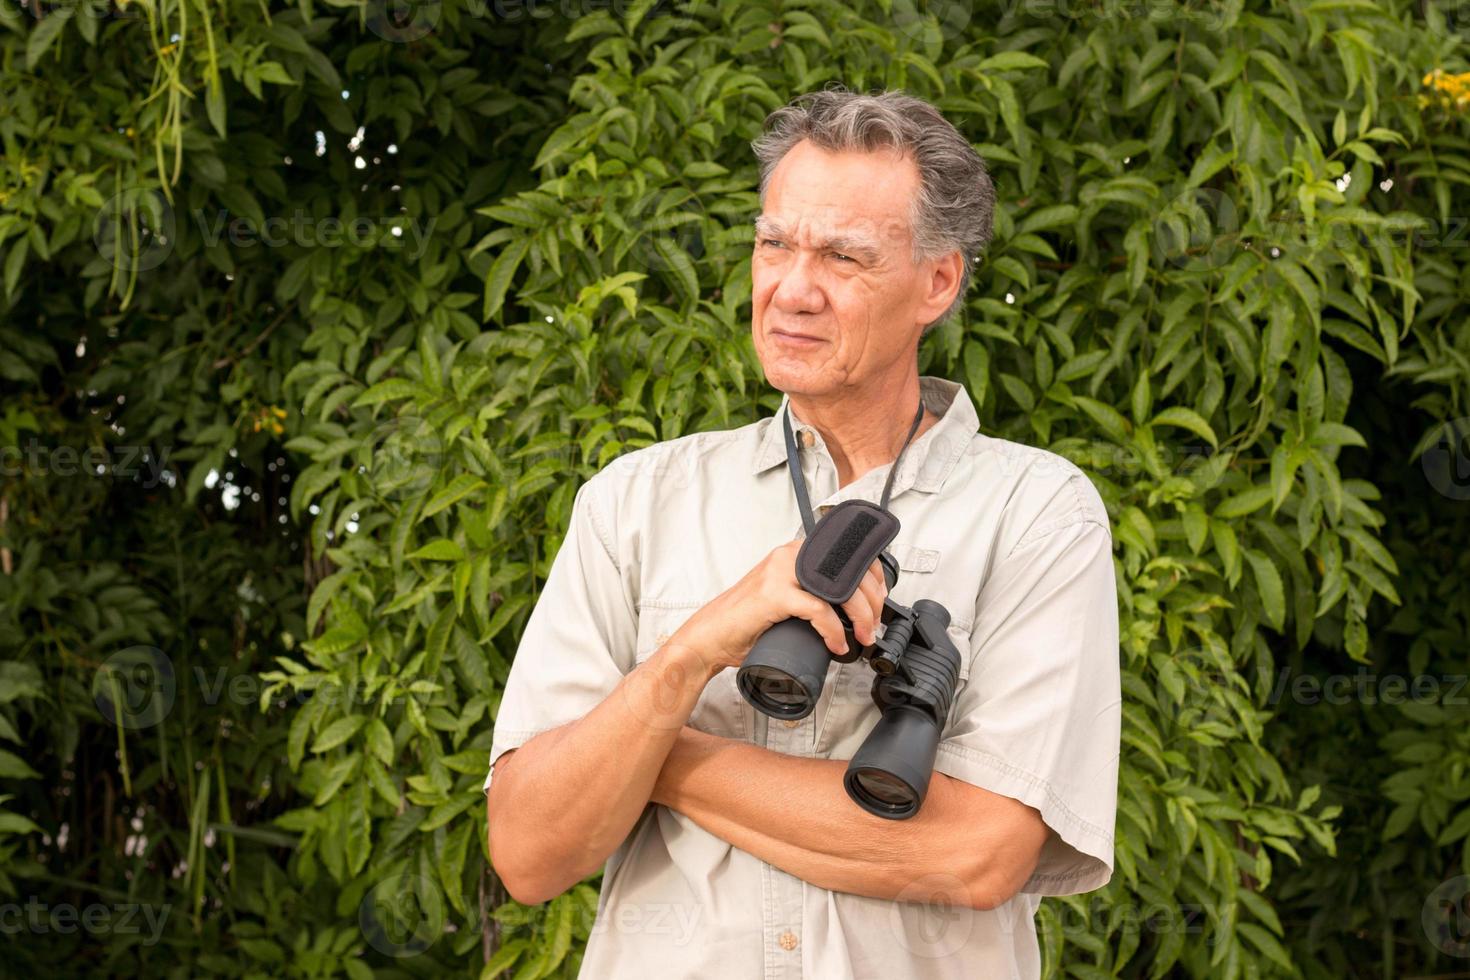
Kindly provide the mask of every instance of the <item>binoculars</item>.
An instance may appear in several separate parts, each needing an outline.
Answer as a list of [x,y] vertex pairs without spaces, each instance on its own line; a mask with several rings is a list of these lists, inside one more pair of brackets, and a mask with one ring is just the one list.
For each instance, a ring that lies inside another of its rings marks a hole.
[[[850,762],[843,783],[850,798],[868,812],[889,819],[906,819],[918,812],[930,783],[940,735],[949,713],[959,675],[962,657],[946,633],[951,614],[938,601],[918,600],[910,609],[888,597],[880,617],[883,633],[872,645],[858,642],[849,619],[836,601],[832,604],[843,624],[848,646],[844,655],[833,655],[819,632],[804,618],[790,618],[772,626],[757,639],[736,673],[737,688],[748,703],[771,718],[802,719],[815,709],[831,660],[846,663],[865,658],[876,674],[870,694],[882,715]],[[878,556],[890,593],[898,578],[897,565],[885,549]],[[798,580],[802,580],[804,567],[820,567],[820,560],[806,566],[798,559]]]

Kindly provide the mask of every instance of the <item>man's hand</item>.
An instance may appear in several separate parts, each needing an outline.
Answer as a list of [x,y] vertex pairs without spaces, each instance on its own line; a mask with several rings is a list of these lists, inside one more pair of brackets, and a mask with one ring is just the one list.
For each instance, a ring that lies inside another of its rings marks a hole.
[[[795,617],[807,620],[822,636],[832,653],[843,656],[848,650],[843,625],[832,605],[804,590],[796,580],[796,557],[803,542],[800,538],[777,547],[740,580],[691,616],[670,640],[671,644],[696,652],[711,676],[728,667],[739,665],[760,635],[776,623]],[[858,589],[841,607],[852,623],[857,640],[865,645],[874,642],[887,588],[880,563],[874,560]]]

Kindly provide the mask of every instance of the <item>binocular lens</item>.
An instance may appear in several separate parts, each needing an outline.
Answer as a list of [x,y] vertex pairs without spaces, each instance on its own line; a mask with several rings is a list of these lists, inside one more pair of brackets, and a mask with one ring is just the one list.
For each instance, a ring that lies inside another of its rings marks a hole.
[[744,699],[765,715],[786,720],[804,718],[812,712],[821,693],[832,656],[821,636],[807,620],[792,618],[775,624],[759,637],[736,674],[737,687]]
[[870,809],[876,807],[895,813],[903,813],[916,807],[917,795],[912,788],[893,775],[876,769],[861,769],[852,773],[852,788],[863,797],[863,804]]
[[897,705],[884,710],[881,717],[851,760],[844,776],[844,785],[850,798],[870,813],[890,819],[904,819],[914,815],[923,802],[932,776],[941,729],[926,711],[910,705]]
[[769,704],[785,710],[793,710],[804,705],[807,698],[806,691],[796,680],[772,667],[764,666],[754,666],[748,671],[749,683],[753,685],[755,694],[761,704]]

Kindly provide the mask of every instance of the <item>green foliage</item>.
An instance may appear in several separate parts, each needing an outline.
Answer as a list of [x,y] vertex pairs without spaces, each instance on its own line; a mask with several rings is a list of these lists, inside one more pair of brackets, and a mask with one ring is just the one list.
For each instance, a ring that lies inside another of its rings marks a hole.
[[[535,909],[507,901],[485,860],[481,782],[508,660],[564,531],[576,486],[622,453],[691,432],[743,425],[776,407],[748,338],[750,222],[759,207],[750,143],[770,109],[823,84],[905,89],[935,102],[989,161],[998,194],[994,236],[963,314],[924,340],[920,369],[966,382],[988,433],[1051,449],[1079,463],[1104,493],[1117,541],[1125,705],[1116,877],[1101,893],[1046,902],[1038,915],[1048,976],[1225,976],[1430,972],[1448,962],[1420,926],[1420,905],[1441,880],[1470,872],[1465,703],[1305,705],[1280,679],[1356,671],[1463,674],[1465,507],[1419,469],[1447,421],[1469,414],[1464,242],[1453,202],[1470,175],[1465,112],[1427,72],[1464,72],[1463,28],[1431,1],[974,6],[883,3],[628,3],[579,15],[449,0],[393,22],[383,4],[97,3],[0,18],[0,83],[9,96],[0,161],[0,448],[0,682],[0,890],[56,903],[133,902],[169,909],[158,950],[123,932],[32,935],[19,962],[74,961],[81,972],[258,975],[575,975],[596,899],[588,885]],[[157,720],[127,700],[143,681]]]

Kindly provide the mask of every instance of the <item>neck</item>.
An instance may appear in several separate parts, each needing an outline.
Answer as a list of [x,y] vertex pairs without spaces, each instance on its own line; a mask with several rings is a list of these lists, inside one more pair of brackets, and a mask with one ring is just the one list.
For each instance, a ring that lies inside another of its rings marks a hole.
[[[839,488],[846,486],[874,468],[893,463],[919,409],[920,389],[918,374],[911,374],[893,384],[860,389],[846,388],[822,396],[788,394],[794,418],[813,427],[820,433],[837,469]],[[937,422],[937,417],[927,411],[914,436],[914,441]]]

